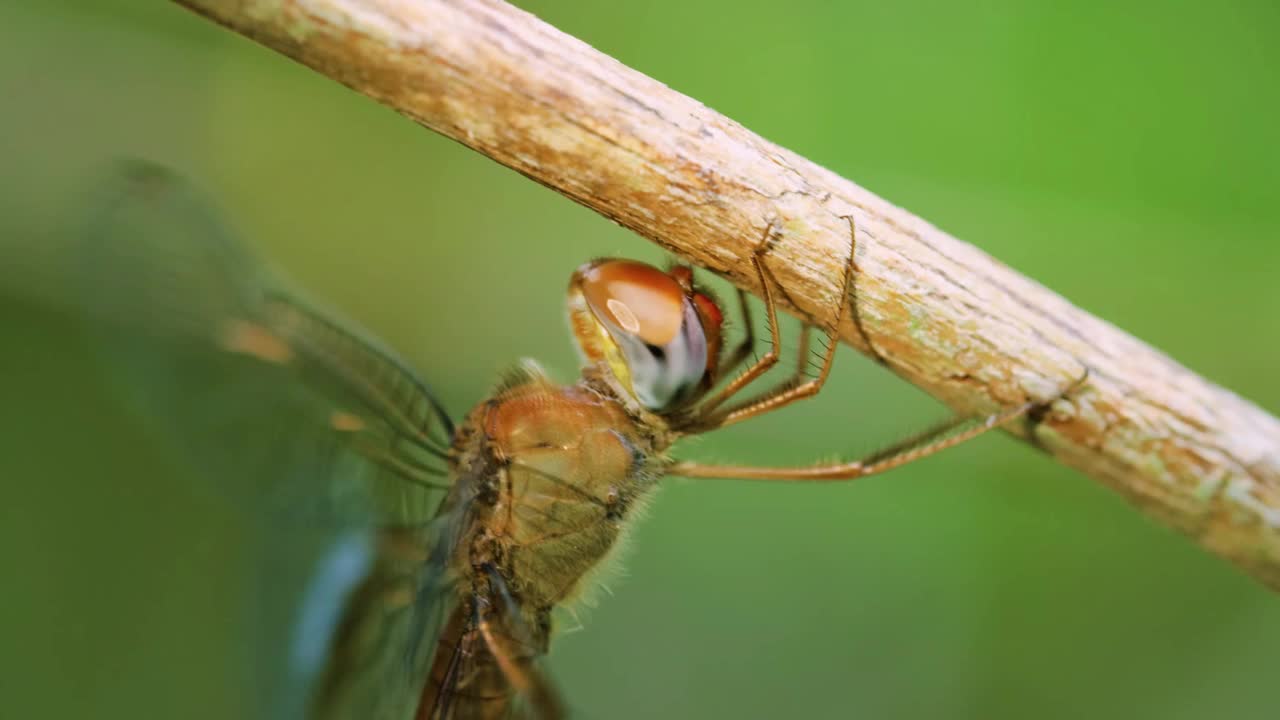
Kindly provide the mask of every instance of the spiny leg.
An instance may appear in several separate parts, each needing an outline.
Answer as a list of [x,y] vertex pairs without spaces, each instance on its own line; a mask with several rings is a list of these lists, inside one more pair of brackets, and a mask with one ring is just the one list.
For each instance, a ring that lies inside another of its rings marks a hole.
[[[720,412],[712,412],[725,398],[717,396],[715,404],[699,407],[699,418],[691,425],[699,433],[725,427],[779,409],[799,400],[812,397],[821,390],[829,376],[837,348],[839,323],[844,316],[853,280],[857,233],[850,217],[850,250],[835,316],[825,328],[825,347],[817,376],[805,381],[801,381],[808,363],[809,347],[808,337],[812,326],[807,324],[802,328],[802,336],[800,364],[795,375],[757,396]],[[776,307],[767,285],[762,285],[765,289],[763,293],[775,345],[770,352],[773,357],[768,366],[749,379],[753,380],[777,362],[778,332],[776,318]],[[757,265],[763,279],[767,273],[761,261]],[[735,381],[735,384],[749,373],[750,369]],[[735,387],[735,392],[747,383],[743,382]]]
[[715,379],[720,380],[736,370],[751,354],[754,349],[755,341],[755,332],[746,292],[738,288],[737,293],[740,314],[745,332],[744,337],[728,356],[721,362],[716,371]]
[[517,693],[526,696],[536,709],[537,717],[543,720],[553,720],[565,717],[565,711],[557,692],[551,684],[527,658],[521,658],[511,646],[510,640],[499,635],[494,629],[489,620],[480,620],[478,629],[483,640],[504,678]]
[[[1030,401],[984,416],[953,418],[918,433],[859,460],[804,467],[767,467],[705,464],[685,461],[676,462],[667,470],[666,474],[694,478],[750,479],[794,481],[837,481],[854,479],[890,470],[950,448],[1011,422],[1049,404]],[[1089,377],[1088,367],[1059,397],[1065,397],[1083,385]]]
[[804,467],[768,467],[706,464],[682,461],[670,467],[668,474],[682,477],[803,481],[833,481],[853,479],[885,471],[931,455],[964,442],[1024,415],[1038,404],[1028,402],[987,416],[954,418],[859,460]]
[[[788,378],[779,382],[769,390],[756,396],[757,399],[769,394],[776,394],[801,385],[806,381],[813,366],[810,352],[812,331],[815,327],[806,323],[800,330],[796,354],[797,360],[796,367]],[[686,426],[686,432],[695,433],[703,433],[723,426],[720,421],[721,414],[699,412],[695,421]],[[743,404],[754,404],[756,399],[752,399]]]
[[[727,400],[776,365],[779,358],[780,334],[770,280],[763,262],[763,255],[768,252],[773,225],[766,225],[764,237],[752,256],[753,265],[756,271],[767,314],[766,318],[770,333],[771,345],[769,351],[755,362],[718,392],[702,402],[694,411],[693,425],[701,425],[701,421]],[[750,329],[750,318],[743,301],[744,319]],[[754,331],[749,329],[751,343],[754,344]],[[745,352],[749,353],[751,348],[747,346]]]
[[[723,379],[733,372],[750,356],[754,349],[756,339],[754,325],[746,291],[738,288],[737,293],[739,312],[744,329],[744,337],[725,360],[718,367],[715,376],[716,381]],[[807,356],[809,341],[809,331],[814,326],[806,325],[801,331],[801,350],[799,354],[802,359]],[[805,366],[802,362],[801,369],[796,374],[801,375]]]
[[549,679],[535,666],[534,659],[546,651],[545,635],[540,643],[522,616],[520,607],[502,575],[487,564],[485,568],[495,597],[493,608],[503,619],[495,624],[494,618],[480,617],[478,629],[500,671],[513,689],[531,702],[540,720],[555,720],[566,716],[559,694]]
[[[851,257],[851,263],[854,275],[854,281],[850,284],[849,301],[852,323],[875,361],[882,366],[892,368],[885,357],[875,345],[866,329],[862,318],[859,291],[856,278],[861,274],[856,262],[856,257]],[[850,234],[857,233],[854,218],[850,215],[842,217],[850,224]]]

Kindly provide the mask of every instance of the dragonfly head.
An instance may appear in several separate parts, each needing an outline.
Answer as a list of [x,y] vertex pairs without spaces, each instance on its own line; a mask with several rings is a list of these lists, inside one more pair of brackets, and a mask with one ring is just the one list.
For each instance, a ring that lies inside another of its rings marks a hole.
[[657,412],[675,410],[700,396],[712,384],[720,356],[723,315],[715,299],[694,284],[691,267],[679,265],[665,272],[642,262],[617,259],[600,259],[579,267],[570,280],[569,309],[571,328],[585,361],[604,364],[628,392],[647,408]]

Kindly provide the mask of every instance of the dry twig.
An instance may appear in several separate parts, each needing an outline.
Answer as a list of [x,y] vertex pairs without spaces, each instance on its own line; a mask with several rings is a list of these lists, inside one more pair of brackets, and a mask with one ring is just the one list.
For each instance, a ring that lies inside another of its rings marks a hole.
[[[1280,421],[969,246],[803,157],[772,144],[697,102],[623,65],[509,5],[491,0],[176,0],[181,4],[343,83],[624,225],[680,256],[757,291],[749,259],[765,223],[775,223],[782,236],[770,261],[793,311],[822,319],[840,280],[851,215],[858,226],[858,314],[876,355],[901,376],[961,411],[984,410],[1030,398],[1051,400],[1088,366],[1091,379],[1068,400],[1058,400],[1034,432],[1035,440],[1053,456],[1118,490],[1146,512],[1189,535],[1275,589],[1280,589]],[[856,327],[846,322],[842,338],[863,352],[870,350]]]

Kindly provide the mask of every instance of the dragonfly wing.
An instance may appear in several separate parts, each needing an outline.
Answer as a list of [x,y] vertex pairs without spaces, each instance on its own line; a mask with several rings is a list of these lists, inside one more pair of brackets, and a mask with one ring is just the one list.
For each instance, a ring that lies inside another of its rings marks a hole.
[[[263,677],[277,656],[288,669],[271,717],[402,718],[411,715],[425,676],[440,620],[453,596],[447,561],[472,499],[450,482],[449,449],[454,426],[409,367],[381,345],[322,312],[265,270],[237,241],[198,194],[163,169],[133,164],[112,181],[75,250],[84,269],[78,282],[92,343],[111,379],[138,411],[160,444],[174,448],[218,492],[261,521],[264,605],[278,608],[265,623],[293,622],[293,641],[262,653]],[[301,568],[310,572],[299,591],[285,591],[277,574]]]
[[445,458],[453,428],[447,416],[407,366],[373,340],[353,331],[290,291],[253,259],[190,188],[156,167],[134,166],[116,180],[77,250],[85,270],[80,281],[94,343],[115,378],[163,440],[182,449],[225,494],[253,509],[342,523],[415,524],[431,519],[448,486]]
[[[422,573],[422,568],[436,565],[428,558],[422,558],[422,543],[417,531],[388,531],[378,534],[374,564],[348,595],[324,660],[315,679],[315,690],[310,696],[311,717],[321,720],[406,720],[414,718],[444,621],[456,607],[452,585],[447,577]],[[315,597],[322,600],[328,595],[319,592]]]

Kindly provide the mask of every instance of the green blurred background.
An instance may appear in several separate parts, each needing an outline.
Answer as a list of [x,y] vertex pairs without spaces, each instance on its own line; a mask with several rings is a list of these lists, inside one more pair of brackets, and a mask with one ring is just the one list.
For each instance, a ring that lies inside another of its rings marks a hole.
[[[555,194],[284,59],[164,2],[67,0],[0,6],[0,282],[0,394],[0,567],[0,716],[52,718],[227,718],[239,712],[240,656],[252,610],[245,573],[255,554],[241,510],[216,501],[107,392],[53,296],[38,302],[23,289],[42,286],[17,246],[54,243],[82,219],[88,183],[108,159],[133,154],[174,166],[209,191],[256,250],[400,348],[458,415],[483,394],[499,369],[523,354],[541,359],[559,378],[572,378],[576,362],[560,312],[567,273],[589,256],[616,254],[659,260],[652,246]],[[519,3],[549,22],[955,233],[1273,412],[1280,411],[1280,285],[1280,9],[1268,0],[1207,3],[865,2],[678,0],[619,4],[564,0]],[[552,666],[580,717],[1147,718],[1275,718],[1280,602],[1252,580],[1134,512],[1113,493],[1004,437],[993,436],[881,478],[831,488],[669,481],[638,530],[622,574],[553,650]],[[944,409],[856,354],[843,349],[829,391],[817,401],[685,447],[688,457],[784,464],[867,450],[934,420]]]

